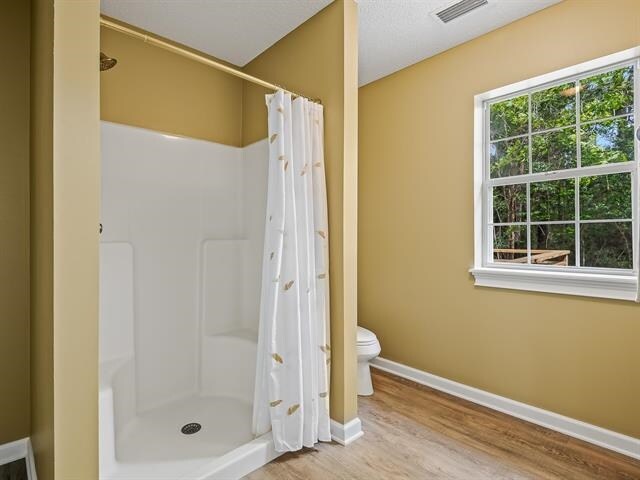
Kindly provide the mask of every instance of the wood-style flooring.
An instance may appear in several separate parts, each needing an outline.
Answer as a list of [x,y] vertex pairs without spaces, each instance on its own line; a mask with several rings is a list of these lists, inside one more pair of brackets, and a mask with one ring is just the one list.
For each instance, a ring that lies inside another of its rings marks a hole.
[[286,454],[248,476],[247,480],[418,479],[480,480],[560,479],[640,479],[640,462],[584,442],[403,379],[372,369],[375,393],[372,397],[359,397],[359,414],[366,435],[348,447],[326,443],[299,453]]

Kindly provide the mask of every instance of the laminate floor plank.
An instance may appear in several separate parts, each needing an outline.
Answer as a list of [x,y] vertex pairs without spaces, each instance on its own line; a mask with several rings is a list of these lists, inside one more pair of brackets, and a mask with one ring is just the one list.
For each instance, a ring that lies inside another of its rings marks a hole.
[[315,448],[284,455],[246,477],[250,480],[380,480],[384,479],[475,480],[640,480],[640,462],[630,458],[556,432],[374,369],[373,374],[375,394],[371,397],[359,397],[359,414],[366,435],[352,445],[344,447],[334,443],[321,443]]

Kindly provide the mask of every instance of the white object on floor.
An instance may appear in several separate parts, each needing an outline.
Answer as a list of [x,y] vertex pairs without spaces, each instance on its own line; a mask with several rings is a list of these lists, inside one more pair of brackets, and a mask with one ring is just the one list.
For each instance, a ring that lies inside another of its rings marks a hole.
[[380,353],[381,349],[379,341],[374,333],[358,325],[357,330],[357,350],[358,372],[358,395],[363,396],[369,396],[373,394],[373,389],[370,371],[369,361],[377,357]]

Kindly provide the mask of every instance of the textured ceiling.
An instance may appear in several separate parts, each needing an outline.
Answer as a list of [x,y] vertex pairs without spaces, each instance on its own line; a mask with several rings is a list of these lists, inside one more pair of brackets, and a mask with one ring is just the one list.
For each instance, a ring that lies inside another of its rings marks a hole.
[[[199,50],[239,66],[243,66],[333,1],[331,0],[101,0],[101,10],[107,15]],[[433,13],[460,0],[359,0],[359,68],[360,86],[373,81],[556,3],[561,0],[489,0],[488,4],[444,25]]]
[[561,0],[489,0],[489,4],[479,8],[444,25],[433,13],[453,4],[460,0],[359,0],[359,73],[360,85],[366,84],[507,24],[556,3]]
[[101,0],[101,10],[104,14],[222,59],[239,66],[243,66],[333,1],[331,0]]

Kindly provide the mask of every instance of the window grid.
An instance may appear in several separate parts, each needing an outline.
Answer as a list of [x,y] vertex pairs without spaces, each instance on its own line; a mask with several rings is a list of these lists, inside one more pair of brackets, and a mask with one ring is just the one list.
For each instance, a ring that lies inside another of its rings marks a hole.
[[[574,239],[575,265],[561,269],[565,271],[576,269],[583,271],[608,271],[612,273],[622,273],[633,270],[635,273],[638,260],[636,215],[637,201],[637,161],[636,145],[634,140],[634,156],[633,161],[582,167],[582,127],[591,124],[602,124],[619,119],[634,119],[634,139],[638,121],[638,62],[637,60],[595,70],[567,79],[556,81],[502,98],[493,99],[485,103],[485,149],[484,170],[485,186],[483,190],[484,204],[488,206],[485,218],[486,232],[485,242],[486,262],[492,266],[509,267],[521,267],[521,264],[502,263],[494,259],[494,243],[495,227],[526,226],[527,267],[532,268],[557,270],[559,267],[531,264],[531,249],[532,226],[545,225],[573,225],[575,230]],[[632,65],[634,74],[633,107],[632,113],[626,113],[582,121],[581,89],[580,84],[581,80]],[[632,269],[591,267],[581,266],[581,225],[592,223],[632,223]],[[581,178],[607,175],[616,173],[630,173],[632,203],[631,218],[609,219],[594,219],[580,220],[580,190]],[[574,221],[531,221],[531,183],[567,179],[574,179]],[[536,131],[532,127],[532,95],[572,81],[575,89],[575,123]],[[565,169],[533,173],[533,140],[535,136],[569,129],[576,129],[576,167],[572,169]],[[491,140],[490,105],[520,97],[527,94],[528,129],[526,133]],[[490,145],[520,138],[527,138],[527,148],[528,174],[490,178]],[[497,186],[515,185],[526,184],[526,222],[497,223],[493,221],[493,188]]]
[[[593,120],[584,121],[580,121],[580,126],[586,126],[598,123],[605,123],[607,122],[625,118],[633,117],[635,113],[625,113],[601,118]],[[575,123],[570,125],[550,128],[532,132],[532,135],[538,135],[555,132],[575,128]],[[498,139],[488,140],[489,144],[493,144],[516,139],[529,137],[529,133],[525,133]],[[505,100],[500,100],[496,102],[491,101],[491,104],[498,103]],[[532,96],[529,93],[529,98]]]
[[[526,207],[527,211],[526,218],[527,222],[526,231],[527,239],[526,237],[527,251],[527,264],[531,265],[531,238],[532,234],[531,227],[531,206],[530,197],[531,193],[530,182],[526,182]],[[530,91],[528,94],[528,168],[529,175],[533,173],[533,159],[532,155],[533,150],[532,145],[532,96]],[[492,262],[496,260],[492,258]],[[493,247],[493,241],[492,243],[492,249]]]
[[[575,230],[574,238],[575,260],[575,267],[578,268],[581,266],[581,248],[580,225],[580,178],[576,176],[574,180]],[[581,156],[581,114],[582,106],[580,102],[580,80],[577,79],[574,84],[576,89],[576,95],[575,99],[576,105],[576,166],[580,170],[582,161]]]

